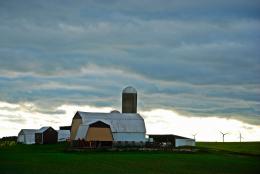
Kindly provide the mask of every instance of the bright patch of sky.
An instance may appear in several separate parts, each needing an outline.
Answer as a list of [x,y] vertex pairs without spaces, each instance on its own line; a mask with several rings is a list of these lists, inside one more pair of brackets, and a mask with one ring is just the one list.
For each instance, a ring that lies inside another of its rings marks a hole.
[[[219,131],[228,133],[225,138],[225,141],[240,141],[239,134],[241,133],[243,137],[242,141],[260,141],[260,126],[255,126],[232,119],[213,117],[206,118],[204,117],[188,117],[173,111],[164,109],[156,109],[148,111],[140,111],[140,114],[144,117],[147,133],[148,134],[175,134],[193,138],[193,135],[196,134],[196,141],[222,141],[222,136]],[[20,129],[27,128],[38,129],[43,126],[51,126],[59,130],[59,126],[70,125],[72,118],[75,115],[75,111],[102,112],[107,113],[115,109],[114,108],[108,107],[100,107],[69,105],[63,105],[57,108],[57,110],[63,111],[63,114],[54,114],[52,115],[39,113],[33,111],[34,105],[30,103],[18,104],[20,105],[1,102],[0,105],[1,111],[1,115],[0,119],[1,127],[0,137],[7,135],[17,135]]]

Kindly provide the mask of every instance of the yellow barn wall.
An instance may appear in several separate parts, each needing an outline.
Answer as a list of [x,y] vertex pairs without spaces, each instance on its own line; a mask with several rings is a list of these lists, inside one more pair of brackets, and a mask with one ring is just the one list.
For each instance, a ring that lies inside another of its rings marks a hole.
[[71,135],[70,139],[73,140],[75,140],[77,133],[78,127],[79,129],[80,124],[82,124],[82,119],[73,119],[72,124],[71,131]]
[[88,130],[86,137],[86,140],[89,141],[113,141],[112,133],[110,128],[102,128],[94,127],[90,127]]

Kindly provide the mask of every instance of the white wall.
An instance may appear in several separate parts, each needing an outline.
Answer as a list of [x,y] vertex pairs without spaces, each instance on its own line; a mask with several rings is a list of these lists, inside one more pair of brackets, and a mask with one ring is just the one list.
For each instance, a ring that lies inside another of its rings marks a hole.
[[62,142],[65,141],[70,138],[70,130],[58,130],[58,142]]
[[25,136],[24,140],[25,138],[24,144],[35,144],[35,134],[26,134],[23,136]]
[[113,137],[114,141],[134,141],[138,142],[142,141],[145,142],[145,133],[113,133]]
[[22,134],[20,135],[18,135],[17,142],[22,143],[24,143],[24,135]]
[[191,139],[176,139],[175,142],[175,147],[186,146],[195,146],[195,140]]

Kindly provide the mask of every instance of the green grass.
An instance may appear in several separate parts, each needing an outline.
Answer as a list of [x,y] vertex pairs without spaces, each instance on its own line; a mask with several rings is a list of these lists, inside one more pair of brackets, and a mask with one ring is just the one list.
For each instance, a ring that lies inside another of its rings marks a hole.
[[44,173],[52,174],[67,173],[74,173],[78,174],[83,173],[93,173],[97,174],[101,173],[110,174],[130,174],[147,173],[151,174],[158,173],[163,174],[174,173],[187,174],[185,173],[197,174],[212,173],[210,174],[220,173],[224,174],[255,173],[260,173],[260,164],[259,166],[260,156],[255,156],[214,152],[202,150],[204,152],[188,153],[158,152],[139,152],[135,151],[131,152],[72,152],[64,151],[67,145],[66,144],[48,145],[18,145],[0,148],[0,174],[25,173],[35,173],[39,174]]
[[218,142],[198,142],[196,143],[197,147],[201,148],[205,148],[215,150],[219,150],[236,153],[254,155],[259,155],[260,157],[260,142],[241,142],[243,143],[235,142],[224,142],[226,143]]

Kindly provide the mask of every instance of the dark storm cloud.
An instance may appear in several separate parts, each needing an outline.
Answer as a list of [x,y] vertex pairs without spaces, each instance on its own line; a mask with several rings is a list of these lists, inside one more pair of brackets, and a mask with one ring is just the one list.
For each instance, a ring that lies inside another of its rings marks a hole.
[[260,1],[212,1],[200,0],[195,2],[185,1],[118,1],[32,1],[0,1],[0,8],[0,100],[13,103],[32,102],[39,107],[37,111],[47,113],[62,113],[62,111],[53,111],[56,107],[62,104],[85,104],[99,106],[111,106],[120,108],[120,93],[123,87],[130,84],[136,87],[140,94],[139,104],[141,109],[161,108],[171,108],[190,115],[207,116],[226,116],[233,115],[242,120],[258,124],[260,113],[259,109],[260,95],[259,87],[260,83],[260,53],[258,49],[260,42],[260,13]]

